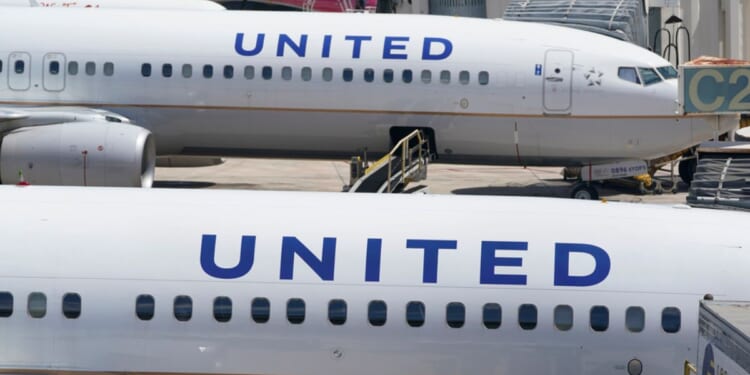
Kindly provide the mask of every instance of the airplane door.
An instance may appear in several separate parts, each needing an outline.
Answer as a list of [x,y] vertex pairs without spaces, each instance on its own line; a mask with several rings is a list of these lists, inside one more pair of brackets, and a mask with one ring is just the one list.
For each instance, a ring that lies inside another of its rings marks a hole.
[[31,59],[29,54],[24,52],[15,52],[10,54],[8,61],[8,83],[10,89],[20,91],[30,89],[30,61]]
[[545,110],[552,112],[570,112],[572,105],[572,74],[573,52],[564,50],[548,50],[545,55],[543,97],[543,103]]
[[50,91],[62,91],[65,86],[65,55],[58,53],[49,53],[44,56],[43,61],[43,85],[45,90]]

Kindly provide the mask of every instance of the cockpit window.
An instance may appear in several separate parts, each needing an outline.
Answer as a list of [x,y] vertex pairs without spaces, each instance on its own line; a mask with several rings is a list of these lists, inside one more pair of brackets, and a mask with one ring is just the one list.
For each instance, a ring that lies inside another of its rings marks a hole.
[[678,72],[674,67],[670,66],[664,66],[662,67],[658,67],[657,69],[658,71],[665,80],[673,79],[677,79],[678,77]]
[[618,70],[618,76],[622,79],[636,84],[640,84],[640,80],[634,67],[620,67]]
[[662,81],[662,78],[658,75],[654,69],[650,68],[645,68],[639,67],[638,69],[641,77],[645,86],[648,86]]

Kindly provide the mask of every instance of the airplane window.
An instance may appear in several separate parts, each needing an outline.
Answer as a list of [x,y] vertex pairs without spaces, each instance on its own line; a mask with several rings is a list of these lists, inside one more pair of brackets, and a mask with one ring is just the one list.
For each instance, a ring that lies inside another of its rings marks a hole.
[[287,318],[290,323],[295,324],[300,324],[304,322],[305,316],[305,303],[302,299],[296,298],[292,298],[287,301]]
[[79,294],[75,293],[66,293],[63,297],[62,306],[62,310],[65,317],[69,319],[75,319],[79,317],[81,313],[81,298]]
[[257,323],[265,323],[269,321],[270,315],[270,303],[268,299],[260,297],[261,298],[254,298],[252,301],[251,311],[252,319]]
[[301,71],[301,77],[303,81],[310,81],[312,77],[312,69],[309,67],[303,67]]
[[13,295],[8,292],[0,292],[0,317],[10,317],[13,312]]
[[413,75],[412,70],[408,69],[407,69],[402,72],[402,79],[404,83],[411,83],[413,79]]
[[283,80],[287,80],[287,81],[292,79],[292,68],[287,66],[288,67],[283,67],[281,72],[281,76]]
[[254,66],[251,66],[249,65],[244,67],[244,77],[249,80],[253,79],[255,74]]
[[322,72],[322,77],[324,81],[331,81],[333,76],[333,72],[331,68],[324,68]]
[[181,69],[181,73],[184,78],[191,78],[193,73],[192,66],[191,64],[183,64]]
[[342,77],[345,82],[351,82],[353,79],[353,70],[350,68],[344,68],[342,72]]
[[663,309],[662,314],[662,327],[665,332],[670,333],[675,333],[679,331],[681,326],[681,314],[679,309],[675,307],[668,307]]
[[231,320],[232,314],[232,302],[230,298],[225,296],[219,296],[214,299],[213,309],[213,313],[214,317],[217,322],[227,322]]
[[535,328],[537,324],[537,309],[535,305],[531,304],[523,304],[519,306],[519,314],[518,318],[520,327],[525,330],[531,330]]
[[14,70],[16,74],[23,74],[25,70],[25,62],[21,60],[17,60],[14,65]]
[[87,75],[92,76],[95,74],[96,70],[96,66],[94,62],[87,62],[85,65],[85,71]]
[[626,81],[632,82],[633,83],[640,84],[640,80],[636,72],[635,68],[631,67],[620,67],[618,70],[618,77]]
[[0,72],[2,72],[3,66],[3,62],[4,61],[0,60]]
[[571,329],[573,325],[573,310],[571,306],[565,305],[557,305],[554,310],[554,323],[556,328],[562,331],[567,331]]
[[374,81],[375,73],[373,69],[369,68],[368,68],[364,70],[364,80],[367,82],[372,82]]
[[224,78],[229,79],[233,78],[234,72],[234,70],[233,66],[229,65],[225,65],[223,69],[223,74]]
[[663,67],[658,67],[657,69],[658,71],[665,80],[672,79],[677,79],[679,75],[678,71],[673,67],[671,66],[665,66]]
[[381,300],[376,300],[370,302],[368,306],[368,317],[369,323],[373,326],[382,326],[386,323],[387,315],[387,306],[385,302]]
[[626,311],[626,315],[625,319],[626,327],[630,332],[640,332],[644,329],[645,323],[645,313],[643,308],[635,306],[630,306]]
[[155,303],[154,298],[150,295],[139,295],[136,299],[136,309],[135,309],[137,317],[141,320],[150,320],[154,317]]
[[598,332],[602,332],[608,330],[609,320],[609,312],[606,306],[592,306],[590,313],[590,325],[593,330]]
[[264,66],[262,69],[262,76],[264,80],[268,80],[272,79],[272,67],[268,66]]
[[470,73],[467,71],[461,71],[459,74],[459,82],[464,85],[465,85],[469,84],[470,80]]
[[423,83],[427,84],[431,83],[431,78],[432,75],[430,70],[423,70],[421,73],[421,79]]
[[213,77],[213,66],[209,64],[207,64],[203,66],[203,77],[208,79]]
[[389,83],[390,83],[393,81],[394,77],[394,73],[392,69],[385,69],[383,73],[383,78],[384,82]]
[[29,315],[33,318],[43,318],[46,314],[46,297],[43,293],[37,292],[33,292],[28,295],[27,310]]
[[55,75],[59,74],[60,67],[60,63],[57,61],[51,61],[49,65],[49,72],[51,75]]
[[328,317],[330,322],[335,325],[342,325],[346,322],[347,316],[347,305],[345,301],[340,299],[334,299],[329,302],[328,313]]
[[460,328],[464,325],[465,317],[465,307],[462,303],[458,302],[452,302],[447,305],[446,310],[446,321],[449,327],[454,328]]
[[440,82],[444,84],[446,84],[450,83],[451,77],[450,71],[444,70],[440,72]]
[[178,321],[187,321],[191,319],[192,315],[192,299],[188,296],[184,295],[180,295],[174,298],[173,312],[175,317]]
[[645,86],[648,86],[662,81],[661,77],[657,74],[655,70],[650,68],[637,68],[643,81]]
[[491,329],[496,329],[501,326],[502,318],[502,310],[499,304],[495,303],[486,303],[483,308],[483,323],[486,328]]
[[162,73],[163,77],[171,77],[173,72],[173,68],[171,64],[163,64],[162,69]]
[[423,325],[425,320],[425,307],[423,303],[418,301],[412,301],[407,304],[406,309],[406,319],[409,326],[414,327],[419,327]]
[[68,63],[68,74],[73,76],[78,74],[78,64],[76,61],[72,61]]
[[151,75],[151,64],[147,63],[143,63],[141,67],[141,73],[143,77],[150,77]]
[[104,66],[103,67],[103,72],[105,76],[112,76],[114,73],[114,64],[111,62],[105,62]]
[[480,85],[487,85],[489,82],[489,73],[486,71],[481,71],[479,74],[478,80]]

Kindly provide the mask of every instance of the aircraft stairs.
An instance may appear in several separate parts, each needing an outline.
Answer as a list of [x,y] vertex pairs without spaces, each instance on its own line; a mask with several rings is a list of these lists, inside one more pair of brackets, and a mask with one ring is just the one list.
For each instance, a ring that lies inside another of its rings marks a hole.
[[408,183],[424,180],[427,175],[427,166],[430,155],[428,140],[421,130],[415,130],[403,138],[393,147],[391,151],[368,167],[367,162],[358,157],[352,158],[350,184],[344,189],[349,192],[390,193],[402,192]]
[[698,159],[696,170],[686,200],[692,206],[715,208],[724,208],[746,210],[750,210],[750,143],[746,143],[743,147],[721,147],[718,142],[710,142],[710,145],[701,145],[697,151]]

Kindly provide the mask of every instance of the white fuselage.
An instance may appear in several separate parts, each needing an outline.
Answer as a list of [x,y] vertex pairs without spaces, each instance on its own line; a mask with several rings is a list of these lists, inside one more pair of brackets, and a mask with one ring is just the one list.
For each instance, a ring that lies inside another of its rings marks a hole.
[[[698,301],[709,293],[718,299],[750,300],[746,279],[750,258],[745,231],[750,219],[745,213],[625,204],[530,198],[438,196],[392,196],[265,192],[1,187],[0,201],[8,214],[0,218],[4,232],[0,239],[2,287],[0,291],[0,373],[234,374],[622,374],[631,359],[641,361],[645,374],[679,372],[685,360],[696,361]],[[61,300],[71,293],[80,296],[80,317],[66,319]],[[136,300],[141,295],[150,295],[155,307],[151,320],[137,317]],[[192,303],[190,319],[180,322],[172,309],[179,296],[188,296]],[[213,315],[220,296],[231,300],[231,318],[222,323]],[[336,325],[329,320],[329,306],[345,302],[345,323]],[[383,326],[371,323],[372,302],[388,306]],[[462,304],[465,313],[451,316],[461,327],[452,327],[446,322],[448,305]],[[253,305],[262,298],[271,306],[267,322],[256,317],[268,310]],[[493,311],[486,315],[487,303],[502,308],[499,327]],[[303,321],[293,313],[301,311],[289,303],[304,301]],[[406,319],[420,319],[423,311],[424,324],[412,327]],[[40,314],[39,292],[46,298],[44,317]],[[12,313],[7,317],[7,294],[13,294]],[[409,302],[422,303],[422,307],[407,313]],[[673,316],[664,312],[679,310],[676,332]],[[643,312],[642,319],[631,317],[632,308]],[[570,321],[556,310],[569,308]],[[537,311],[536,316],[526,316],[530,305]],[[367,216],[367,221],[351,220],[359,215]]]
[[[598,35],[562,27],[505,21],[407,15],[278,13],[274,12],[175,12],[127,10],[89,12],[76,10],[6,8],[0,14],[0,59],[6,63],[0,75],[0,105],[61,105],[103,108],[125,116],[154,133],[159,154],[277,155],[282,156],[348,156],[366,149],[375,154],[387,151],[395,137],[413,128],[425,128],[434,134],[432,145],[442,161],[483,163],[582,164],[606,160],[651,159],[684,149],[731,128],[715,118],[685,117],[679,112],[676,78],[645,85],[618,78],[620,68],[658,68],[670,63],[639,47]],[[62,67],[54,76],[48,71],[55,61]],[[24,72],[16,73],[16,61],[25,61]],[[144,77],[144,64],[149,64],[150,76]],[[203,75],[208,66],[213,72],[209,79]],[[76,74],[65,68],[77,64]],[[25,27],[30,21],[39,27]]]

